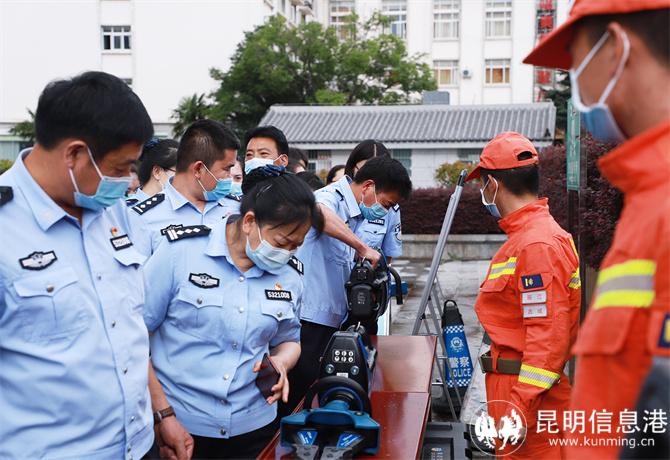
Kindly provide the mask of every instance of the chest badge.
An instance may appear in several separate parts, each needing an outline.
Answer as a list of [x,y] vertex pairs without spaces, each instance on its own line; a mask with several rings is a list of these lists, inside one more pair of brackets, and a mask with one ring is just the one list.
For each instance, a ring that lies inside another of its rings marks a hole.
[[521,276],[522,285],[523,289],[534,289],[543,287],[542,275],[538,274],[536,275]]
[[[292,295],[291,291],[282,290],[280,289],[270,290],[266,289],[265,292],[266,298],[269,300],[273,300],[292,301]],[[277,287],[277,285],[274,286]]]
[[117,236],[110,239],[110,242],[115,250],[118,251],[129,247],[133,245],[127,234]]
[[383,219],[376,219],[372,220],[368,220],[368,222],[371,224],[383,226],[385,224],[385,220]]
[[31,270],[41,270],[46,268],[53,264],[57,259],[57,257],[54,251],[42,252],[36,251],[23,258],[19,259],[20,264],[24,269]]
[[205,273],[197,273],[199,274],[190,273],[189,277],[189,281],[193,284],[201,288],[205,289],[218,287],[220,283],[219,279]]

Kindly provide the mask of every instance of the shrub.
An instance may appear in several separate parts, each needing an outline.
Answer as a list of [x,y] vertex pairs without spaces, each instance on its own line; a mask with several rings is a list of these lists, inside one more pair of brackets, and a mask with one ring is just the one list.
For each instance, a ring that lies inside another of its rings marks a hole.
[[[609,151],[613,146],[596,142],[588,136],[582,140],[587,150],[587,185],[582,197],[582,207],[579,212],[582,236],[586,250],[581,255],[589,266],[598,268],[612,240],[614,229],[622,207],[622,195],[601,176],[596,164],[597,159]],[[401,202],[403,234],[439,234],[449,199],[454,190],[453,186],[419,189],[415,190],[409,199]],[[564,229],[568,230],[568,196],[566,188],[566,151],[564,146],[549,146],[540,151],[540,196],[548,197],[551,214]],[[489,234],[502,233],[495,219],[483,208],[479,191],[479,184],[466,184],[456,214],[450,234]]]
[[446,187],[451,185],[455,185],[462,170],[465,169],[470,173],[477,165],[465,163],[459,160],[453,163],[443,163],[436,171],[434,177],[440,186]]
[[0,159],[0,174],[4,173],[5,172],[13,165],[13,161],[6,159]]

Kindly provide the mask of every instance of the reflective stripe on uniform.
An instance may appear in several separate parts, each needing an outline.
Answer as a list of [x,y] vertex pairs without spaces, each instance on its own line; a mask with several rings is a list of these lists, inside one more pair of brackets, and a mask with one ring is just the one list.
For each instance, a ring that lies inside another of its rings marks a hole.
[[543,369],[523,364],[522,363],[519,375],[518,381],[539,387],[545,389],[550,389],[560,378],[560,374]]
[[501,276],[514,274],[515,272],[517,257],[510,257],[507,261],[502,263],[492,264],[490,273],[488,279],[489,280],[495,279]]
[[656,263],[651,260],[630,260],[626,262],[610,266],[599,273],[597,284],[597,290],[593,307],[596,309],[610,307],[624,307],[645,308],[651,305],[655,297],[654,284],[654,277],[656,269]]
[[580,271],[578,267],[577,269],[571,276],[571,278],[568,287],[574,289],[579,289],[581,286]]

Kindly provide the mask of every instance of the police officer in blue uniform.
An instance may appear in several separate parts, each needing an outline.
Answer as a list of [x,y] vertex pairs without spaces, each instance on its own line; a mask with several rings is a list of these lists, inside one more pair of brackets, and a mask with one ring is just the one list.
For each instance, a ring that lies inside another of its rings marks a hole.
[[[379,214],[363,221],[356,233],[368,246],[381,249],[389,262],[394,258],[402,255],[402,247],[400,206],[396,205],[389,209],[380,210]],[[372,158],[384,156],[390,157],[390,151],[380,142],[370,139],[358,144],[352,151],[345,166],[345,174],[353,178],[366,162]]]
[[126,202],[128,206],[133,206],[141,202],[162,191],[170,178],[176,173],[177,153],[179,143],[172,139],[163,139],[153,138],[145,144],[140,159],[140,163],[138,169],[138,178],[140,182],[140,187],[132,194],[128,195]]
[[288,164],[289,144],[283,132],[276,127],[267,125],[254,128],[247,132],[245,136],[245,147],[244,168],[245,174],[249,174],[254,169],[267,165],[271,165],[280,166],[285,168]]
[[176,231],[188,231],[189,227],[200,225],[214,225],[226,217],[239,212],[240,197],[230,193],[231,187],[230,170],[235,162],[236,151],[240,145],[238,139],[230,129],[218,121],[204,119],[195,122],[186,130],[179,144],[175,176],[166,183],[163,191],[132,207],[133,211],[140,216],[151,231],[152,252],[167,234],[172,234]]
[[[311,230],[298,252],[298,257],[305,264],[305,293],[300,313],[303,350],[299,362],[290,374],[292,391],[289,403],[281,409],[284,414],[291,412],[317,377],[319,360],[331,335],[339,329],[347,316],[347,303],[344,285],[349,278],[354,261],[355,252],[352,247],[328,234],[321,235]],[[371,219],[397,204],[400,199],[408,196],[411,191],[411,182],[405,168],[396,160],[386,157],[370,159],[358,172],[354,180],[346,176],[338,181],[315,192],[315,197],[325,215],[327,211],[337,216],[331,219],[326,215],[326,225],[337,219],[355,233],[365,219]]]
[[147,382],[149,341],[142,315],[144,300],[141,269],[146,257],[136,248],[123,197],[130,181],[130,165],[138,159],[142,146],[153,134],[152,122],[138,97],[119,78],[100,72],[88,72],[71,79],[52,82],[41,92],[35,117],[36,145],[30,150],[22,152],[11,169],[0,177],[0,214],[3,249],[0,258],[0,459],[36,458],[139,459],[149,450],[154,436],[151,406]]
[[[152,361],[157,376],[177,417],[195,439],[194,458],[254,458],[276,432],[276,400],[287,400],[289,392],[287,374],[300,355],[300,325],[298,313],[303,295],[302,264],[293,255],[312,226],[318,231],[322,226],[321,216],[309,187],[293,175],[286,173],[268,177],[256,170],[245,178],[245,191],[240,214],[229,217],[214,227],[199,226],[200,232],[180,235],[159,246],[146,267],[147,293],[144,317],[151,336]],[[280,374],[269,395],[263,396],[255,383],[265,353]]]

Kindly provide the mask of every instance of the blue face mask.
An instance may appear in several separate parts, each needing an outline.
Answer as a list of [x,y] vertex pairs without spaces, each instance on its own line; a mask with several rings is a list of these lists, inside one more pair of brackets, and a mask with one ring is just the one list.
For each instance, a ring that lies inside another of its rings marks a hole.
[[235,195],[241,195],[243,194],[242,189],[242,183],[240,182],[232,182],[230,190],[230,194]]
[[630,50],[630,44],[626,33],[622,31],[624,47],[622,58],[614,75],[605,88],[597,103],[587,106],[582,102],[578,85],[578,78],[588,64],[608,39],[610,32],[606,32],[590,51],[576,70],[571,69],[570,74],[572,89],[572,100],[575,107],[580,113],[586,129],[591,133],[594,138],[602,142],[619,143],[624,141],[625,137],[615,120],[606,102],[606,101],[621,75],[628,58]]
[[247,257],[258,267],[265,271],[274,272],[280,269],[287,264],[289,260],[296,252],[275,247],[262,238],[258,225],[257,227],[260,243],[256,249],[251,248],[248,237],[247,240],[245,250]]
[[211,173],[209,169],[205,165],[205,168],[210,175],[217,181],[217,183],[214,189],[210,191],[207,191],[199,180],[198,181],[203,191],[204,200],[210,202],[217,201],[229,195],[230,194],[232,181],[231,179],[219,179]]
[[370,207],[363,202],[359,203],[359,208],[364,218],[369,221],[372,221],[384,218],[387,214],[388,210],[381,205],[377,200],[376,191],[373,187],[373,191],[375,198],[375,203]]
[[101,179],[94,195],[87,195],[80,192],[73,173],[72,169],[69,170],[71,180],[75,189],[74,196],[75,204],[79,207],[89,209],[93,211],[99,211],[114,204],[120,199],[124,197],[129,185],[132,180],[132,176],[116,177],[104,176],[101,172],[92,156],[90,149],[88,149],[88,154],[93,165],[98,175]]
[[[480,189],[480,191],[482,202],[485,207],[490,214],[497,219],[501,219],[501,215],[495,203],[495,199],[497,195],[498,187],[497,181],[489,175],[489,179],[483,189]],[[496,190],[493,198],[492,203],[487,203],[484,195],[484,191],[492,180],[496,183]]]
[[258,158],[254,158],[245,161],[244,167],[245,174],[249,174],[252,170],[268,165],[273,164],[274,160],[270,159]]

